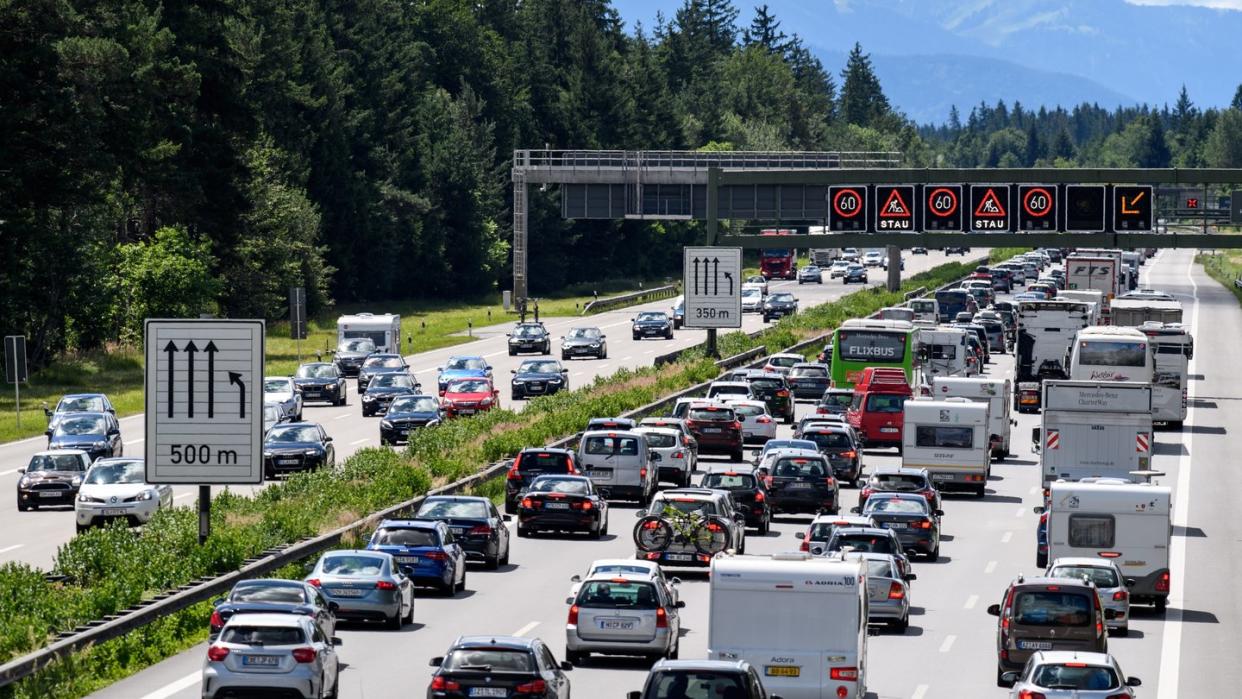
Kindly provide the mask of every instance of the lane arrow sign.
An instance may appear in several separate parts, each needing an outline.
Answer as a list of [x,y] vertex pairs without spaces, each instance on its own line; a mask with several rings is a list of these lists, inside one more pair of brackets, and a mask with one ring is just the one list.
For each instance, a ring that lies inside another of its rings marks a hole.
[[207,410],[207,418],[214,418],[214,365],[215,355],[218,350],[213,341],[209,341],[205,348],[207,355],[207,397],[208,401]]
[[699,266],[700,260],[696,256],[692,261],[694,268],[694,292],[696,295],[700,293],[699,280]]
[[714,282],[714,290],[711,295],[719,295],[719,258],[713,258],[712,262],[713,264],[713,272],[712,279]]
[[731,272],[724,272],[724,277],[729,281],[728,288],[728,295],[732,296],[734,292],[733,290],[734,288],[733,276]]
[[1124,214],[1136,215],[1141,213],[1138,208],[1134,208],[1144,196],[1146,192],[1140,192],[1127,202],[1126,196],[1121,196],[1121,213]]
[[235,372],[228,372],[230,384],[234,384],[238,386],[239,390],[239,418],[245,418],[246,397],[245,399],[246,391],[245,384],[242,380],[242,374]]
[[174,342],[170,340],[162,350],[167,353],[168,377],[167,400],[167,416],[170,418],[174,417],[174,390],[175,368],[175,355],[178,350]]
[[187,394],[187,400],[188,404],[187,413],[187,417],[194,418],[194,396],[195,368],[194,366],[195,354],[199,351],[192,339],[183,349],[187,354],[187,373],[188,377]]

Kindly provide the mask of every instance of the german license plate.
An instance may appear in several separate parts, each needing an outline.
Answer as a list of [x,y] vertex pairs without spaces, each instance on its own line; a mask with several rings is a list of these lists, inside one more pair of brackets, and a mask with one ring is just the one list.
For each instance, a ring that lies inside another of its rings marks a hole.
[[693,560],[693,556],[691,554],[673,553],[666,553],[664,557],[666,560],[680,562],[689,561]]
[[398,563],[407,564],[417,564],[419,560],[417,556],[394,556],[394,558]]
[[932,478],[933,482],[947,482],[953,480],[952,474],[932,474]]
[[1020,649],[1027,650],[1051,650],[1053,646],[1051,641],[1019,641],[1017,645]]
[[471,408],[464,408],[458,410],[459,414],[466,415],[471,415],[475,413],[475,409]]
[[591,469],[587,472],[589,478],[601,480],[611,480],[613,475],[612,469]]
[[285,459],[279,459],[277,463],[284,465],[294,465],[298,463],[298,459],[294,458],[289,458]]
[[795,482],[788,485],[789,489],[800,490],[808,490],[813,488],[813,484],[809,483]]
[[503,698],[508,696],[508,689],[500,687],[472,687],[469,691],[469,697],[499,697]]
[[897,433],[899,430],[895,427],[883,427],[879,429],[881,433]]
[[38,495],[42,498],[57,498],[62,496],[62,493],[59,491],[41,491]]
[[278,665],[280,657],[272,655],[243,655],[242,658],[244,666],[264,666],[273,667]]
[[102,513],[105,516],[115,516],[127,514],[125,508],[105,508]]
[[890,529],[905,529],[909,526],[904,522],[888,522],[883,525]]
[[365,590],[352,588],[329,588],[328,592],[333,596],[340,597],[361,597],[365,594]]
[[633,630],[635,626],[634,620],[616,619],[598,619],[599,628],[603,630]]
[[310,391],[304,390],[303,393],[304,398],[317,398],[321,395],[319,391]]
[[709,427],[703,429],[704,433],[711,433],[713,434],[722,432],[722,428]]
[[552,510],[568,510],[570,506],[568,503],[556,502],[549,502],[545,504],[545,508]]
[[800,677],[800,666],[765,666],[765,675],[775,677]]

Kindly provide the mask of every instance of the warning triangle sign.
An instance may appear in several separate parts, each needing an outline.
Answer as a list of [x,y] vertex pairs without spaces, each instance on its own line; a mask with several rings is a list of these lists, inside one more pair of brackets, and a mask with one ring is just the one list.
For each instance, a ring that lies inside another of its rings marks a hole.
[[981,218],[1002,218],[1006,217],[1006,212],[1004,206],[993,188],[989,188],[975,210],[974,215]]
[[894,188],[885,202],[880,211],[879,216],[883,218],[900,218],[910,216],[910,209],[900,194],[900,190]]

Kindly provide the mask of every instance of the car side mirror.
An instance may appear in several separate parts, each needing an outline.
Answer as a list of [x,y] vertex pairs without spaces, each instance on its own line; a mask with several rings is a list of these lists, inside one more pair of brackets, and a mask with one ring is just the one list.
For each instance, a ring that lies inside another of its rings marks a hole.
[[25,468],[21,468],[17,470],[18,475],[19,474],[24,474],[26,473],[26,469]]
[[1002,673],[998,681],[999,686],[1011,688],[1015,685],[1019,678],[1019,673],[1011,671]]
[[1036,506],[1032,508],[1032,509],[1035,514],[1042,514],[1045,510],[1046,509],[1042,506]]
[[917,580],[917,575],[913,573],[903,574],[903,579],[907,582],[911,582]]
[[512,516],[508,514],[505,514],[501,516],[502,521],[506,522],[510,522],[513,520]]
[[1141,679],[1137,677],[1128,677],[1126,680],[1126,685],[1132,687],[1137,687],[1142,685]]
[[569,373],[567,368],[562,368],[560,371],[560,373],[564,374],[568,374]]
[[936,509],[935,511],[934,509],[934,513],[937,517],[941,517],[945,515],[944,511],[940,509]]
[[805,538],[806,534],[803,532],[796,532],[795,534],[795,538],[799,540],[803,540]]
[[600,337],[602,339],[606,339],[607,336],[605,334],[601,334]]
[[1127,587],[1132,587],[1137,584],[1137,580],[1133,578],[1126,578],[1124,582]]
[[816,546],[811,548],[810,553],[817,556],[823,555],[825,549],[821,546]]
[[339,603],[334,601],[330,601],[328,605],[329,611],[335,613],[339,611],[340,607]]
[[575,583],[579,583],[583,580],[582,579],[580,575],[574,574],[570,579],[570,581]]
[[442,665],[444,661],[444,656],[438,656],[430,659],[429,666],[434,667],[438,667]]
[[649,454],[651,461],[655,462],[662,461],[662,456],[658,453],[653,452]]
[[574,665],[568,661],[562,661],[560,664],[560,669],[564,671],[570,671],[574,669]]
[[212,600],[211,604],[217,607],[224,603],[226,599],[223,597]]
[[641,518],[646,516],[647,514],[644,510],[640,509],[635,512],[635,517],[637,518]]
[[568,595],[565,599],[565,603],[568,605],[572,605],[574,601],[574,597]]
[[677,577],[674,577],[669,581],[671,585],[680,585],[682,581],[681,580],[681,579]]
[[986,610],[989,615],[1000,617],[1000,604],[991,604]]
[[861,512],[861,508],[857,506],[850,508],[851,513],[860,514]]
[[516,375],[517,371],[518,370],[514,369],[509,373]]
[[324,440],[326,442],[331,442],[333,441],[333,437],[329,435],[330,436],[326,436]]
[[642,699],[642,691],[631,691],[626,694],[627,699]]
[[337,647],[343,645],[343,640],[338,637],[332,637],[331,642],[332,646]]
[[52,417],[53,413],[49,408],[45,407],[43,409],[45,416],[49,418]]
[[505,337],[507,337],[508,338],[513,336],[509,333],[507,333],[506,332]]

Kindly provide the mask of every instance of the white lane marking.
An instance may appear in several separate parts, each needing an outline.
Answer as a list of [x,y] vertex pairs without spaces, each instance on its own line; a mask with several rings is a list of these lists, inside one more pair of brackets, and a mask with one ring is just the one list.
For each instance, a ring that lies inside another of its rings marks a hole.
[[[1186,538],[1182,536],[1171,539],[1169,567],[1171,575],[1171,587],[1165,619],[1161,645],[1161,656],[1157,694],[1158,699],[1174,699],[1178,694],[1180,682],[1180,663],[1184,602],[1186,555]],[[1196,408],[1189,406],[1185,422],[1184,441],[1185,447],[1178,459],[1178,476],[1173,508],[1174,524],[1186,527],[1188,523],[1189,498],[1192,462],[1188,456],[1192,453],[1194,436],[1193,428],[1198,412]],[[1186,272],[1192,287],[1194,310],[1192,316],[1192,328],[1200,328],[1199,319],[1200,304],[1197,283],[1194,278],[1194,259],[1193,254],[1188,263]],[[1188,405],[1194,406],[1197,382],[1188,382]],[[1193,358],[1188,364],[1188,373],[1194,373],[1196,362]]]
[[1030,494],[1036,494],[1039,490],[1039,486],[1031,486],[1031,487],[1028,492]]
[[992,574],[996,569],[997,565],[997,561],[993,560],[987,563],[984,570],[985,574]]
[[201,681],[201,672],[196,672],[166,685],[156,690],[141,697],[141,699],[165,699],[193,686]]
[[513,633],[512,635],[516,637],[521,637],[535,628],[540,625],[540,621],[532,621]]
[[577,371],[579,372],[574,372],[573,371],[572,376],[576,377],[580,377],[586,373],[582,371]]
[[625,356],[620,359],[621,362],[625,362],[630,360],[633,357],[629,356]]
[[16,473],[21,469],[12,469],[0,472],[0,476],[8,475]]
[[930,685],[922,684],[917,686],[915,690],[912,694],[910,699],[922,699],[925,697]]
[[964,605],[964,609],[970,610],[974,608],[977,603],[979,599],[979,595],[971,594],[967,599]]
[[174,496],[174,500],[182,499],[183,498],[190,497],[194,494],[192,493],[182,493],[182,494]]
[[14,544],[16,545],[11,545],[0,549],[0,554],[9,553],[7,552],[13,551],[24,546],[24,544]]
[[611,365],[607,364],[601,364],[599,367],[599,369],[604,369],[609,367]]
[[647,355],[653,354],[655,350],[648,350],[644,351],[644,354]]
[[1026,506],[1019,506],[1015,513],[1015,517],[1022,517],[1026,511]]
[[507,353],[507,350],[506,350],[483,355],[481,356],[484,358],[490,358],[503,355]]
[[940,646],[939,651],[941,653],[948,653],[952,647],[956,639],[956,635],[947,635],[944,640]]
[[1002,535],[1001,539],[1001,543],[1005,544],[1009,543],[1012,539],[1013,535],[1013,531],[1007,531]]
[[144,442],[146,438],[140,438],[132,440],[123,442],[125,446],[129,446],[135,444]]
[[363,444],[369,441],[368,437],[361,439],[350,442],[352,443],[349,444],[354,445],[358,445]]

